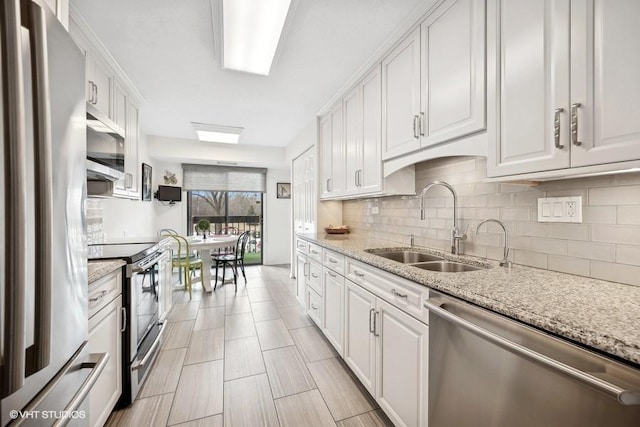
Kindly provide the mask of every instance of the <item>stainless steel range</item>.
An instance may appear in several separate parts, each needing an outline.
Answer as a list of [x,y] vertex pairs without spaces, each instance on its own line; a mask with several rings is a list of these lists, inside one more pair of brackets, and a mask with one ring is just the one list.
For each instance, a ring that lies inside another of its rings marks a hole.
[[118,407],[126,406],[133,402],[148,374],[162,344],[163,321],[160,317],[161,311],[161,287],[163,270],[161,266],[170,259],[167,240],[156,243],[139,243],[94,245],[89,247],[89,260],[108,259],[123,259],[127,262],[126,269],[126,277],[123,287],[123,303],[126,310],[126,325],[123,332],[123,394],[118,403]]

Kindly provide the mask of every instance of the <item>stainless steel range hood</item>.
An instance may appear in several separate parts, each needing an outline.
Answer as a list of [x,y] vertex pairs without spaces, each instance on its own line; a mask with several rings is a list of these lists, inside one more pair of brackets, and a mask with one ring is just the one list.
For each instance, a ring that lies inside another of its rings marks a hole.
[[124,172],[119,171],[115,169],[99,163],[89,159],[86,160],[87,176],[87,180],[92,181],[109,181],[114,182],[125,178]]

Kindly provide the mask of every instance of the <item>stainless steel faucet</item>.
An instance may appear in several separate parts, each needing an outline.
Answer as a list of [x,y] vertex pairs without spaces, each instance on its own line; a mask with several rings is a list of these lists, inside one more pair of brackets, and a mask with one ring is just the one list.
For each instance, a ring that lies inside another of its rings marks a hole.
[[498,224],[502,229],[504,233],[504,242],[503,259],[499,265],[503,267],[510,267],[512,262],[508,260],[509,253],[508,238],[508,234],[506,228],[502,222],[496,219],[486,219],[479,223],[476,229],[476,234],[480,227],[484,224],[490,222],[494,222]]
[[459,246],[459,242],[466,239],[466,234],[461,234],[458,228],[458,224],[457,207],[458,207],[457,194],[451,185],[442,181],[435,181],[425,186],[421,193],[421,220],[425,220],[425,194],[432,188],[436,186],[443,186],[451,191],[453,198],[453,228],[451,234],[451,254],[460,254]]

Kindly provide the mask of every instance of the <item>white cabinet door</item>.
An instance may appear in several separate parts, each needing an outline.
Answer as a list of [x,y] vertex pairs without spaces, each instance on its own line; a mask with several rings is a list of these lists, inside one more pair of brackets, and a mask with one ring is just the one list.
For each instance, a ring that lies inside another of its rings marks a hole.
[[125,90],[120,82],[116,79],[114,86],[114,95],[113,116],[113,120],[118,126],[126,131],[127,127],[127,95]]
[[357,156],[360,160],[360,170],[358,174],[359,193],[363,194],[380,191],[382,190],[382,162],[381,155],[382,145],[381,140],[382,124],[381,107],[382,103],[381,96],[381,74],[380,67],[376,66],[360,83],[361,129],[362,134],[360,140],[359,151]]
[[481,0],[448,0],[424,21],[421,28],[422,40],[423,77],[422,94],[422,109],[425,113],[421,118],[421,147],[429,146],[477,132],[485,128],[485,2]]
[[89,319],[89,332],[88,345],[90,353],[109,353],[109,359],[105,368],[91,390],[89,396],[89,425],[93,427],[104,425],[122,392],[122,337],[121,333],[122,323],[122,298],[120,295]]
[[319,134],[318,139],[320,147],[320,173],[321,197],[327,197],[331,195],[330,190],[332,174],[332,146],[331,142],[332,134],[332,118],[330,113],[319,119]]
[[304,177],[306,184],[306,199],[305,212],[304,233],[316,232],[317,212],[316,204],[317,200],[316,169],[316,159],[315,150],[313,147],[308,150],[305,156],[305,173]]
[[368,391],[375,397],[376,363],[375,359],[376,355],[375,349],[376,341],[373,332],[373,317],[376,305],[376,296],[346,279],[345,284],[345,327],[344,360]]
[[128,186],[129,196],[136,199],[140,198],[141,165],[139,161],[139,112],[136,106],[129,102],[126,109],[127,113],[126,139],[125,144],[126,153],[125,158],[125,173],[130,175]]
[[418,27],[388,55],[382,61],[382,97],[383,113],[382,136],[382,159],[387,159],[416,150],[420,147],[418,120],[420,116],[420,31]]
[[292,161],[292,176],[293,180],[292,185],[293,190],[292,194],[293,216],[293,221],[294,233],[302,233],[304,229],[304,223],[305,217],[304,206],[306,202],[305,194],[306,192],[306,183],[304,177],[304,157],[298,157]]
[[297,252],[296,257],[296,296],[300,304],[304,307],[306,307],[306,283],[308,271],[308,266],[307,257]]
[[100,111],[108,117],[113,118],[112,113],[112,99],[111,99],[113,91],[113,74],[110,70],[109,66],[100,59],[97,54],[91,52],[90,57],[91,65],[89,76],[90,74],[90,80],[94,85],[93,97],[91,103]]
[[577,117],[577,137],[571,146],[571,167],[640,159],[640,24],[640,2],[636,0],[607,1],[603,0],[571,0],[571,105],[580,104],[575,110]]
[[427,426],[428,404],[428,327],[417,320],[382,300],[377,299],[377,313],[376,332],[379,340],[377,357],[378,363],[377,391],[376,396],[380,406],[390,418],[396,426]]
[[354,193],[358,191],[358,176],[359,172],[362,168],[361,145],[360,116],[361,109],[359,95],[360,87],[357,86],[343,98],[344,112],[344,133],[345,159],[344,163],[345,169],[345,191],[349,193]]
[[[498,140],[488,154],[488,176],[498,176],[566,168],[570,166],[568,129],[569,123],[569,78],[570,70],[569,57],[570,15],[569,0],[489,0],[487,26],[496,26],[500,28],[496,49],[499,73],[499,123]],[[556,116],[560,129],[556,138],[554,124]],[[556,114],[557,108],[563,110]]]
[[339,102],[330,113],[331,119],[331,170],[330,193],[336,195],[343,193],[345,189],[345,156],[344,145],[343,122],[343,109],[342,102]]
[[345,281],[344,277],[336,273],[325,267],[323,270],[323,282],[324,316],[323,314],[324,321],[323,332],[327,338],[341,356],[343,355],[344,329],[344,297]]

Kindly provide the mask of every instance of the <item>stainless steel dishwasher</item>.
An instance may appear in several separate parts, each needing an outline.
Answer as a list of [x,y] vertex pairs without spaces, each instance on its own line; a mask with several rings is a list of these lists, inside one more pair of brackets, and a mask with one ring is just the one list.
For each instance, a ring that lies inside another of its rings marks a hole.
[[431,291],[425,305],[429,311],[429,427],[615,427],[640,426],[640,371],[597,354],[497,314],[435,291]]

